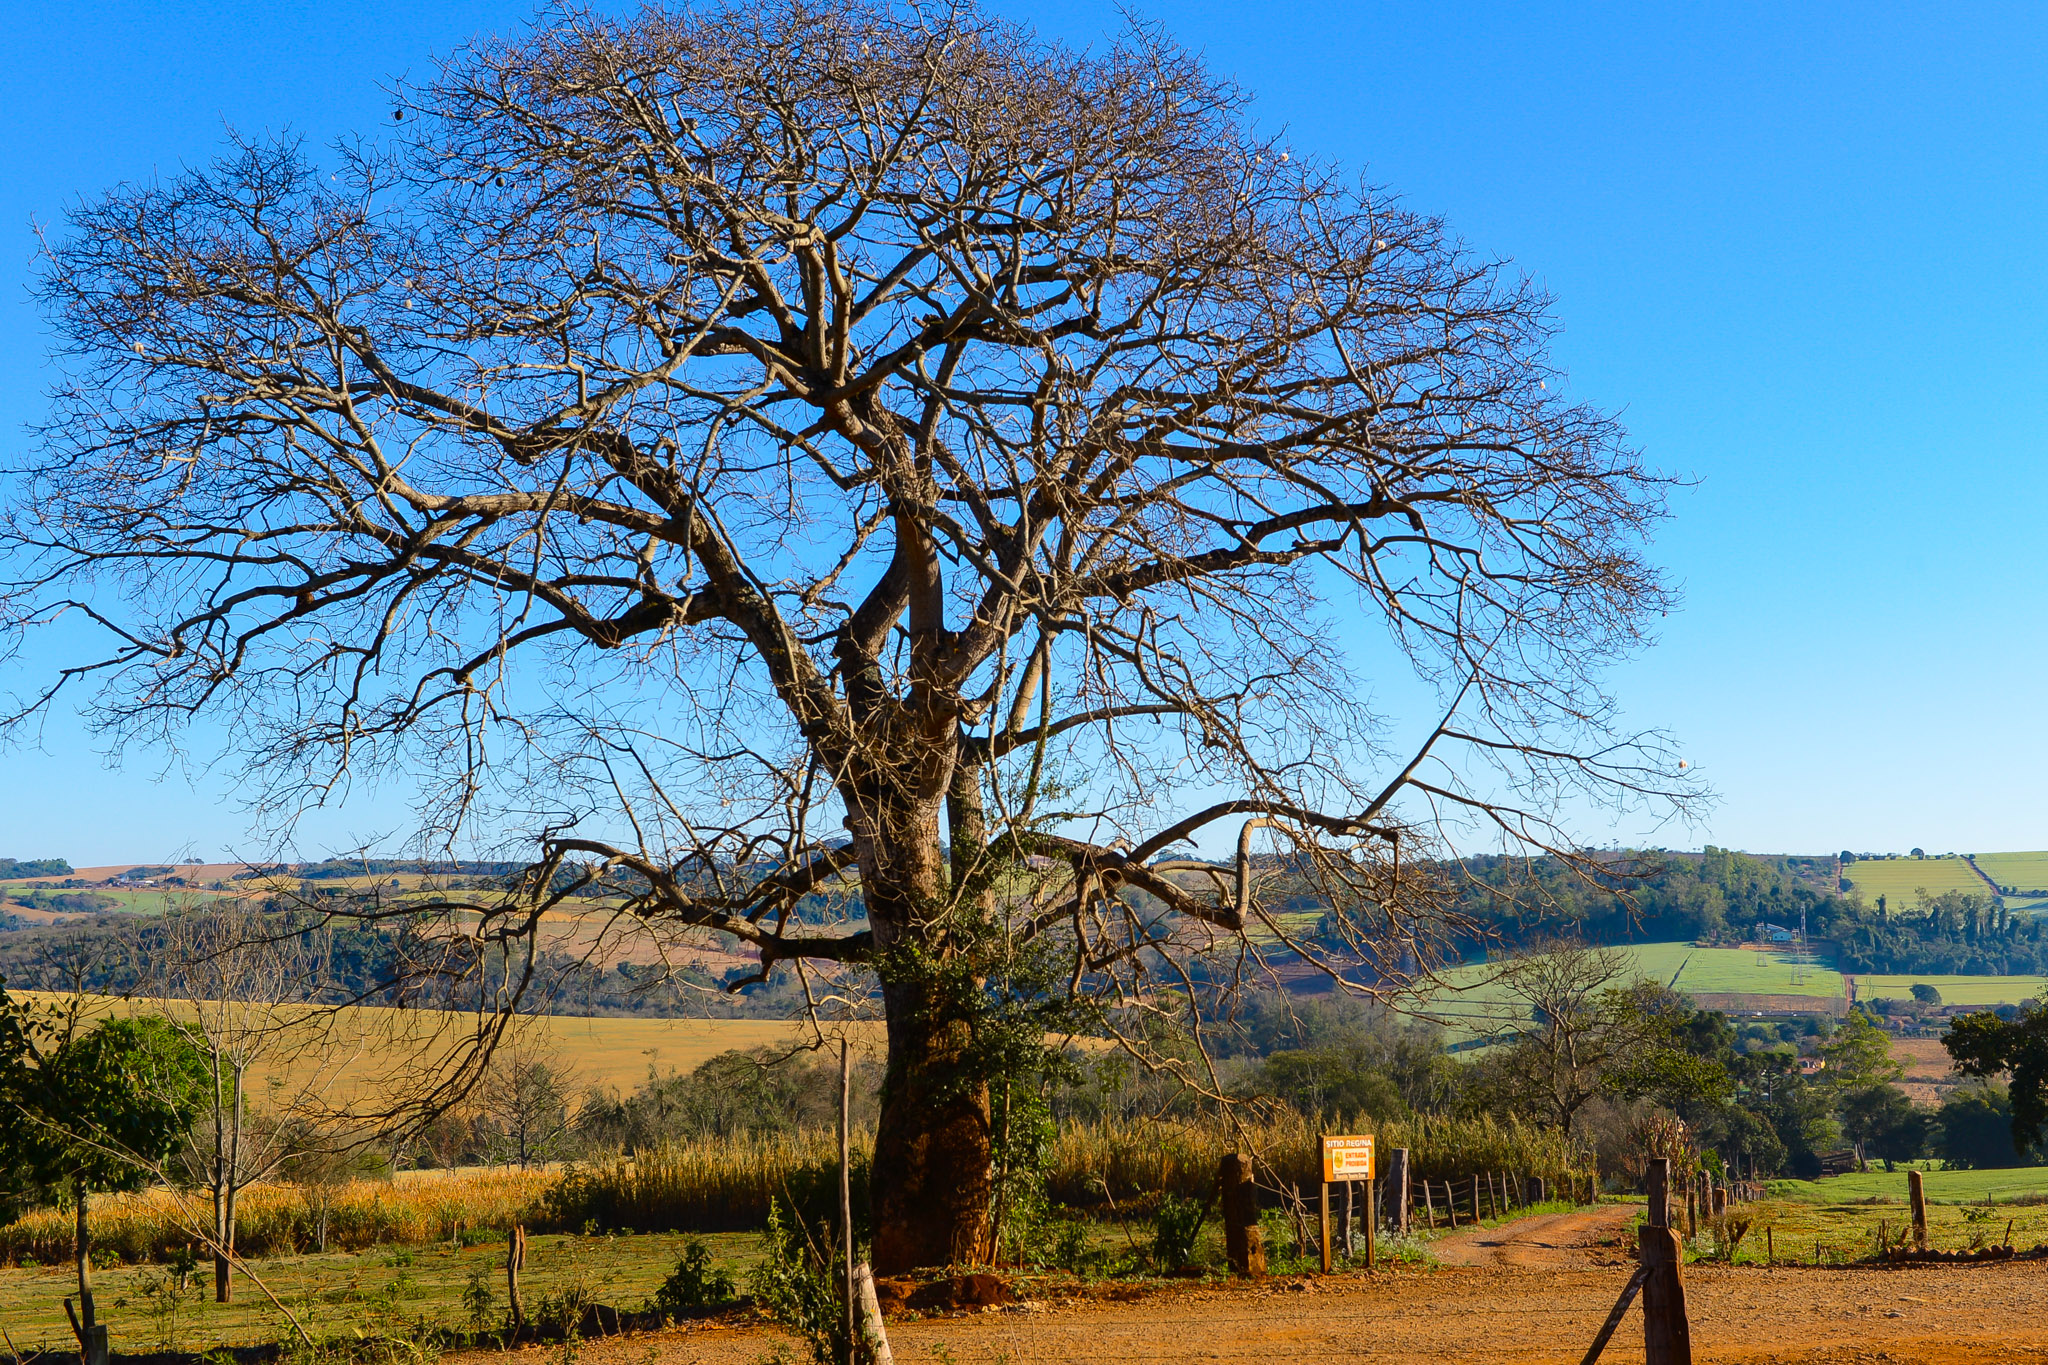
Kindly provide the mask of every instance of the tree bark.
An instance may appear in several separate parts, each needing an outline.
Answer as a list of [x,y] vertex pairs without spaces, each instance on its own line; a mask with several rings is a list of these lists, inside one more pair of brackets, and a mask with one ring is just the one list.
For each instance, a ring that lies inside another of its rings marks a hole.
[[972,1036],[967,1020],[950,1017],[925,983],[883,983],[889,1053],[872,1172],[874,1223],[873,1265],[877,1275],[897,1274],[917,1267],[980,1262],[986,1259],[990,1194],[991,1119],[987,1084],[963,1067]]
[[95,1308],[89,1246],[89,1225],[88,1188],[82,1176],[75,1179],[75,1258],[82,1324],[86,1332],[90,1333],[95,1324]]
[[[948,858],[963,873],[979,858],[978,794],[957,776],[950,718],[906,745],[907,762],[848,787],[849,826],[858,847],[863,890],[877,954],[888,1046],[870,1185],[875,1232],[871,1255],[875,1274],[891,1276],[917,1267],[984,1262],[990,1255],[992,1120],[988,1079],[972,1063],[973,1034],[967,999],[980,983],[958,977],[972,968],[962,955],[980,927],[971,908],[952,903]],[[951,847],[942,853],[940,813],[949,806]]]
[[235,1242],[236,1202],[241,1175],[240,1147],[244,1117],[244,1065],[238,1059],[231,1063],[232,1095],[224,1164],[218,1168],[218,1183],[215,1195],[216,1223],[216,1246],[214,1258],[215,1303],[228,1304],[234,1302],[231,1257]]

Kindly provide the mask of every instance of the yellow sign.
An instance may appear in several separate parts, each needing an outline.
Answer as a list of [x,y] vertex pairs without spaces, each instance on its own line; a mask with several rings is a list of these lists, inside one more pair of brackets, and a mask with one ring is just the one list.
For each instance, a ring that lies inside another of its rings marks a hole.
[[1375,1178],[1374,1157],[1375,1137],[1370,1135],[1337,1136],[1323,1135],[1322,1142],[1323,1179],[1327,1182],[1358,1180],[1371,1180]]

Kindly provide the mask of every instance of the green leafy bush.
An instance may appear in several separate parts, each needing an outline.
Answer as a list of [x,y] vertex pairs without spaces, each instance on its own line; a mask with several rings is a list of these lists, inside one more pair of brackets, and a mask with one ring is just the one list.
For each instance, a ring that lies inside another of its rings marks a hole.
[[672,1321],[718,1311],[736,1301],[736,1288],[731,1272],[712,1264],[708,1248],[700,1239],[692,1238],[686,1242],[676,1267],[656,1291],[650,1305],[664,1320]]
[[770,1199],[763,1239],[764,1259],[754,1272],[751,1286],[755,1300],[786,1329],[806,1341],[817,1365],[833,1365],[851,1358],[846,1315],[839,1295],[836,1259],[826,1262],[801,1227],[785,1217],[779,1201]]
[[1153,1217],[1154,1234],[1151,1253],[1154,1263],[1163,1271],[1176,1271],[1186,1268],[1193,1260],[1196,1240],[1206,1216],[1206,1207],[1194,1200],[1169,1194],[1162,1197],[1156,1206]]

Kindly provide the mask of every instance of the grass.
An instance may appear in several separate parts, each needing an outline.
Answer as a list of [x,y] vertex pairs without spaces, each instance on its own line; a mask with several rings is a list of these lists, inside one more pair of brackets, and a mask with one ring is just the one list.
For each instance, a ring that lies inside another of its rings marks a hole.
[[[1789,953],[1697,947],[1687,942],[1622,946],[1634,972],[1694,995],[1742,995],[1803,997],[1819,1003],[1843,998],[1844,976],[1832,969],[1797,963]],[[1443,985],[1425,992],[1417,1012],[1441,1023],[1453,1043],[1518,1026],[1526,1016],[1526,1006],[1514,1000],[1493,979],[1500,969],[1498,963],[1461,966],[1442,973]],[[1913,983],[1935,985],[1945,1003],[1970,1006],[2016,1004],[2029,998],[2048,999],[2048,977],[1905,974],[1856,974],[1858,1000],[1909,999]]]
[[1674,983],[1677,990],[1693,992],[1804,996],[1817,999],[1840,998],[1844,989],[1841,975],[1832,969],[1797,963],[1788,953],[1713,948],[1695,948]]
[[[837,1197],[836,1137],[823,1130],[791,1134],[716,1138],[670,1144],[636,1157],[569,1167],[558,1174],[507,1169],[405,1174],[396,1181],[359,1181],[334,1193],[329,1219],[330,1246],[351,1251],[382,1245],[428,1245],[487,1230],[499,1234],[518,1221],[540,1232],[633,1228],[642,1231],[737,1231],[762,1227],[772,1198],[811,1217],[823,1216]],[[1206,1202],[1213,1193],[1219,1159],[1228,1151],[1253,1153],[1266,1183],[1314,1190],[1320,1172],[1318,1128],[1294,1115],[1229,1128],[1220,1121],[1065,1124],[1053,1144],[1047,1190],[1056,1202],[1075,1209],[1149,1212],[1163,1193]],[[1485,1171],[1554,1178],[1581,1169],[1583,1157],[1551,1131],[1482,1117],[1417,1119],[1376,1125],[1382,1148],[1408,1147],[1416,1176],[1438,1181]],[[192,1227],[204,1220],[203,1195],[158,1191],[99,1199],[94,1216],[94,1243],[112,1258],[130,1262],[165,1261],[193,1241]],[[314,1211],[304,1190],[281,1185],[253,1188],[242,1195],[238,1247],[251,1257],[291,1256],[317,1245]],[[44,1208],[0,1228],[0,1263],[55,1262],[70,1254],[69,1214]],[[865,1204],[868,1137],[856,1134],[853,1174],[856,1201]]]
[[[1932,1203],[1981,1204],[1988,1198],[1997,1201],[2038,1198],[2048,1206],[2048,1167],[2017,1168],[1974,1170],[1922,1169],[1922,1179],[1927,1199]],[[1767,1192],[1775,1199],[1804,1203],[1845,1203],[1886,1198],[1904,1203],[1908,1196],[1908,1177],[1904,1167],[1892,1173],[1875,1170],[1814,1181],[1783,1180],[1770,1182]]]
[[[1321,918],[1321,911],[1292,911],[1271,914],[1270,918],[1280,931],[1297,940],[1312,934]],[[1280,942],[1278,935],[1263,923],[1256,923],[1247,929],[1247,934],[1253,941],[1268,945]]]
[[2006,977],[1894,974],[1859,974],[1856,979],[1858,1000],[1868,1000],[1880,998],[1909,999],[1912,985],[1919,983],[1930,984],[1940,991],[1944,1004],[1979,1005],[2016,1004],[2028,998],[2048,998],[2048,979],[2041,976],[2010,976]]
[[[1819,1202],[1771,1197],[1735,1207],[1753,1220],[1735,1258],[1737,1264],[1764,1264],[1773,1251],[1780,1264],[1839,1264],[1870,1259],[1882,1228],[1895,1240],[1903,1224],[1910,1227],[1910,1214],[1902,1193],[1896,1202]],[[2005,1205],[1931,1204],[1928,1210],[1929,1246],[1946,1251],[2005,1242],[2007,1221],[2012,1220],[2012,1243],[2026,1248],[2048,1240],[2048,1205]],[[1713,1255],[1712,1238],[1702,1235],[1687,1244],[1695,1256]]]
[[[447,1245],[403,1249],[380,1245],[360,1252],[266,1258],[253,1264],[256,1272],[316,1336],[350,1331],[407,1330],[419,1323],[454,1328],[470,1325],[462,1296],[474,1271],[493,1293],[492,1326],[502,1319],[505,1299],[503,1242],[463,1248]],[[203,1350],[219,1345],[289,1340],[291,1330],[256,1285],[238,1278],[234,1305],[214,1305],[205,1267],[193,1276],[191,1289],[176,1298],[175,1323],[160,1287],[168,1287],[161,1268],[125,1264],[98,1272],[95,1296],[117,1355],[162,1349]],[[686,1237],[642,1234],[629,1236],[530,1236],[521,1293],[530,1315],[542,1297],[574,1288],[620,1308],[638,1308],[673,1268]],[[23,1352],[76,1350],[61,1303],[77,1286],[69,1265],[0,1269],[0,1325]],[[758,1238],[745,1234],[706,1237],[718,1260],[743,1268],[758,1258]]]
[[[1874,906],[1880,894],[1886,898],[1888,911],[1910,910],[1922,904],[1921,889],[1935,896],[1952,890],[1988,896],[1991,890],[1962,856],[1950,857],[1907,858],[1860,860],[1844,867],[1844,875],[1866,903]],[[2002,855],[1984,855],[1995,859]]]
[[[161,914],[171,903],[188,906],[234,897],[239,892],[217,892],[194,888],[157,888],[121,889],[98,886],[89,886],[65,890],[54,884],[18,880],[0,884],[0,893],[7,894],[7,904],[0,909],[36,909],[30,898],[39,889],[49,898],[69,895],[97,897],[115,903],[102,909],[147,915]],[[59,914],[75,914],[80,912],[58,909]]]
[[[408,1247],[385,1239],[326,1254],[279,1253],[254,1261],[255,1272],[316,1335],[351,1331],[417,1334],[420,1327],[465,1328],[473,1324],[463,1296],[474,1282],[488,1289],[487,1326],[496,1324],[504,1310],[503,1242],[458,1247],[423,1212],[463,1187],[502,1201],[546,1177],[503,1172],[381,1186],[387,1199],[417,1206],[413,1229],[430,1239]],[[1761,1264],[1772,1244],[1781,1263],[1844,1262],[1869,1258],[1882,1226],[1895,1236],[1908,1217],[1904,1170],[1851,1175],[1818,1182],[1773,1181],[1764,1200],[1738,1207],[1754,1222],[1736,1260]],[[133,1262],[101,1266],[96,1293],[117,1353],[198,1349],[285,1339],[290,1329],[255,1284],[238,1279],[236,1304],[213,1305],[202,1269],[185,1295],[171,1295],[165,1269]],[[570,1292],[624,1309],[638,1308],[673,1267],[687,1236],[644,1232],[615,1235],[537,1233],[530,1238],[523,1288],[530,1314],[544,1297]],[[1926,1171],[1931,1245],[1948,1250],[2006,1240],[2025,1247],[2048,1240],[2048,1167],[1995,1171]],[[1120,1152],[1125,1165],[1100,1172],[1114,1183],[1183,1168],[1160,1152],[1195,1154],[1213,1179],[1213,1146],[1228,1136],[1190,1126],[1134,1124],[1125,1127],[1069,1130],[1060,1160],[1068,1183],[1085,1182],[1094,1171],[1080,1156]],[[62,1299],[75,1288],[70,1269],[53,1257],[41,1264],[0,1268],[0,1326],[24,1351],[69,1349]],[[1540,1161],[1542,1154],[1522,1146],[1532,1137],[1482,1122],[1382,1129],[1383,1141],[1409,1144],[1425,1174],[1436,1164],[1512,1167]],[[1119,1212],[1088,1227],[1088,1242],[1099,1252],[1121,1257],[1150,1236],[1143,1208],[1120,1199]],[[1308,1161],[1308,1126],[1297,1121],[1255,1131],[1283,1181]],[[743,1281],[761,1253],[758,1237],[748,1231],[706,1234],[714,1259]],[[1212,1223],[1198,1243],[1198,1261],[1220,1262],[1220,1236]],[[103,1206],[102,1226],[116,1216],[120,1200]],[[1692,1243],[1695,1255],[1712,1254],[1709,1238]],[[1427,1233],[1408,1250],[1426,1257]]]
[[1975,860],[1979,868],[2000,886],[2009,886],[2020,892],[2048,890],[2048,851],[1998,853],[1977,855]]
[[[1845,987],[1841,975],[1831,969],[1796,963],[1788,953],[1699,947],[1684,941],[1623,946],[1633,972],[1685,992],[1796,996],[1822,1001],[1841,998]],[[1442,987],[1425,992],[1420,1012],[1442,1023],[1452,1042],[1518,1025],[1526,1015],[1526,1006],[1509,998],[1507,992],[1493,981],[1499,970],[1498,964],[1473,964],[1444,971]]]
[[[576,1286],[593,1301],[637,1308],[672,1267],[686,1236],[667,1227],[724,1229],[706,1237],[718,1259],[742,1276],[758,1252],[757,1228],[771,1196],[816,1206],[834,1185],[835,1146],[827,1134],[711,1140],[551,1177],[538,1172],[496,1171],[356,1184],[338,1196],[330,1230],[336,1251],[310,1254],[310,1212],[298,1190],[278,1186],[244,1193],[241,1246],[266,1284],[317,1334],[349,1330],[417,1335],[418,1326],[467,1327],[463,1296],[475,1276],[503,1305],[502,1229],[519,1220],[532,1227],[525,1287],[529,1313],[543,1296]],[[1255,1151],[1269,1180],[1313,1191],[1319,1165],[1316,1127],[1296,1116],[1234,1129],[1215,1123],[1138,1122],[1067,1126],[1054,1146],[1050,1190],[1056,1200],[1098,1215],[1084,1227],[1088,1243],[1110,1258],[1128,1258],[1150,1241],[1152,1209],[1163,1192],[1207,1202],[1223,1151]],[[160,1257],[186,1244],[167,1191],[98,1201],[94,1241],[104,1265],[97,1291],[118,1350],[187,1349],[282,1339],[289,1329],[258,1288],[243,1281],[237,1305],[215,1306],[198,1287],[176,1296]],[[1438,1180],[1482,1170],[1553,1177],[1576,1166],[1580,1157],[1553,1133],[1479,1117],[1378,1125],[1382,1146],[1410,1148],[1418,1176]],[[61,1350],[69,1335],[60,1304],[69,1287],[69,1227],[65,1214],[49,1209],[0,1229],[0,1252],[15,1263],[0,1271],[0,1324],[22,1348]],[[1220,1237],[1212,1221],[1198,1248],[1205,1263],[1221,1262]],[[857,1154],[855,1199],[864,1203],[864,1155]],[[464,1232],[493,1238],[480,1245],[456,1245]],[[600,1228],[640,1228],[638,1234],[594,1235]]]

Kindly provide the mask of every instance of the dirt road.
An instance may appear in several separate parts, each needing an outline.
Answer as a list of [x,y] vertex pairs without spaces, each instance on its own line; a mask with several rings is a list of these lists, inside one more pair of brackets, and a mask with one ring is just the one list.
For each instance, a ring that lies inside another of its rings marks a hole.
[[1475,1228],[1447,1235],[1433,1243],[1430,1250],[1443,1265],[1463,1267],[1502,1266],[1558,1269],[1621,1264],[1628,1256],[1623,1241],[1637,1211],[1630,1205],[1612,1205],[1526,1218],[1494,1228]]
[[[1539,1218],[1470,1234],[1451,1249],[1480,1263],[1442,1268],[1170,1290],[1123,1302],[1059,1299],[890,1325],[898,1365],[1024,1365],[1028,1362],[1243,1362],[1247,1365],[1451,1365],[1458,1362],[1578,1362],[1632,1268],[1617,1249],[1600,1244],[1626,1224],[1627,1211],[1599,1211]],[[1716,1365],[2048,1365],[2048,1266],[2009,1264],[1881,1269],[1687,1267],[1686,1282],[1696,1361]],[[800,1344],[758,1326],[700,1327],[584,1344],[580,1365],[757,1365],[780,1347],[793,1362],[808,1358]],[[1617,1365],[1643,1360],[1637,1309],[1602,1358]]]

